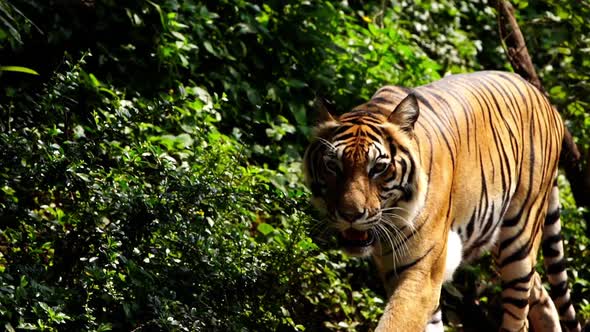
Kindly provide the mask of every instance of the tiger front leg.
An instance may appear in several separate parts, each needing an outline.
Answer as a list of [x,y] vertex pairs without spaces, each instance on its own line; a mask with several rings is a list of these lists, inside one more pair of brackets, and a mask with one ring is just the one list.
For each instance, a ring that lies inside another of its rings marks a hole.
[[439,302],[441,290],[445,272],[446,248],[440,248],[432,247],[424,256],[416,258],[412,263],[414,264],[401,273],[397,280],[395,289],[393,293],[390,297],[387,305],[375,331],[378,332],[391,332],[424,331],[435,313],[439,310]]

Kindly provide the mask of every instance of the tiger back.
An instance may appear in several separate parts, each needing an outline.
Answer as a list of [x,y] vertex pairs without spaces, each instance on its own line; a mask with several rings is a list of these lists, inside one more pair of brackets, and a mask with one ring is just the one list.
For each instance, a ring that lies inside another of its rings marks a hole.
[[[568,291],[560,229],[558,191],[556,185],[557,170],[564,130],[562,120],[542,93],[515,74],[488,71],[449,76],[439,81],[412,89],[390,86],[380,88],[369,101],[338,117],[324,110],[304,159],[306,182],[312,192],[312,203],[324,213],[329,227],[335,230],[345,251],[354,255],[373,256],[389,296],[388,304],[378,326],[377,331],[443,331],[439,301],[442,283],[451,280],[453,272],[463,262],[468,262],[492,249],[502,281],[503,319],[501,329],[511,331],[528,330],[529,320],[535,331],[580,330]],[[552,297],[547,294],[534,267],[542,244]]]

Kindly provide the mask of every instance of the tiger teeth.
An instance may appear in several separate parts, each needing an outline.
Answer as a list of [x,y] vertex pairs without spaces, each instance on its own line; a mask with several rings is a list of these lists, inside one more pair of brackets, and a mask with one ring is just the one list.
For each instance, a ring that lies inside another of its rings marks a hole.
[[361,231],[354,229],[349,229],[343,232],[343,236],[345,239],[357,241],[363,241],[367,240],[369,236],[367,231]]

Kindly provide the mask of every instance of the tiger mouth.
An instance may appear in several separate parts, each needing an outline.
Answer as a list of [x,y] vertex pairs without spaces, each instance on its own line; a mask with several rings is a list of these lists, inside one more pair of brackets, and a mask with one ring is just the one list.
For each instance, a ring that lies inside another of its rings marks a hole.
[[361,247],[366,247],[370,246],[374,243],[375,239],[374,235],[370,232],[366,231],[361,231],[350,228],[340,233],[340,245],[344,247],[350,248]]

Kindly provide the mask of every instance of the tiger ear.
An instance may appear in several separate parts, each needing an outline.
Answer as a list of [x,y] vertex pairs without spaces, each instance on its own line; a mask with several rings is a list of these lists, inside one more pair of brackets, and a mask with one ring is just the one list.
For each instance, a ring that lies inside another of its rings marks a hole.
[[410,132],[414,129],[414,125],[420,113],[418,103],[416,96],[412,92],[408,96],[403,99],[391,113],[388,118],[388,121],[399,126],[402,130]]
[[315,108],[319,111],[319,116],[317,122],[319,124],[330,121],[334,121],[335,117],[331,115],[332,108],[328,101],[322,97],[318,96],[316,96],[314,103]]

